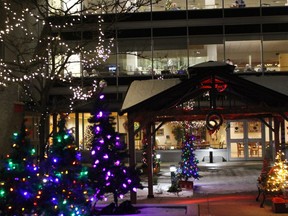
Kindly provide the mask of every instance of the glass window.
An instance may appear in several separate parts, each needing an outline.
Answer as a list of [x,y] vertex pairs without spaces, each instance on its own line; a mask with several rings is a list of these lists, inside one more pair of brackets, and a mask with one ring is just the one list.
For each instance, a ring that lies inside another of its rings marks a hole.
[[277,6],[275,7],[279,6],[283,6],[286,5],[286,1],[282,1],[270,0],[261,0],[262,4],[262,8],[263,7],[275,6],[273,7]]
[[253,122],[248,122],[248,138],[250,139],[254,139],[258,138],[258,139],[262,138],[262,134],[261,129],[262,129],[262,125],[260,121],[251,121]]
[[230,122],[230,135],[231,139],[243,139],[244,137],[244,123],[242,122]]
[[121,40],[121,38],[118,42],[119,48],[119,56],[118,61],[120,69],[120,75],[150,75],[152,71],[152,59],[151,46],[151,42],[150,38],[148,39],[128,39],[130,40],[125,39]]
[[259,7],[260,5],[260,0],[249,1],[245,0],[224,0],[224,7],[227,8],[237,8],[241,9],[239,8],[252,7]]
[[153,65],[154,73],[159,74],[165,75],[170,74],[185,74],[188,66],[187,49],[187,45],[186,38],[184,37],[173,37],[169,38],[158,38],[154,39],[153,63]]
[[[63,10],[68,12],[68,14],[74,14],[79,11],[81,10],[81,5],[78,0],[64,0],[60,1],[56,0],[49,0],[49,4],[50,4],[52,9],[50,9],[51,13],[59,13]],[[54,9],[56,10],[51,10]]]
[[250,141],[249,143],[248,141],[248,151],[249,151],[248,153],[250,158],[257,158],[262,157],[262,146],[261,142],[256,141],[252,142],[254,141]]
[[[78,126],[79,134],[78,132],[79,142],[79,146],[80,150],[90,150],[93,134],[89,127],[92,124],[87,121],[91,118],[91,114],[89,113],[79,113],[78,118],[79,122]],[[114,117],[114,122],[116,123],[115,130],[115,131],[121,133],[121,138],[125,139],[123,141],[127,142],[126,137],[127,132],[127,128],[125,125],[127,121],[127,117],[124,115],[125,116],[120,116],[119,117],[117,113],[110,113],[112,114],[110,115]],[[71,113],[68,118],[66,124],[66,128],[70,130],[74,133],[74,136],[76,136],[76,117],[75,113]],[[50,131],[51,133],[53,127],[53,123],[52,116],[50,118]]]
[[288,52],[286,48],[287,46],[288,48],[288,40],[264,40],[263,43],[263,55],[265,67],[267,68],[267,71],[288,71]]
[[155,4],[152,4],[152,11],[169,11],[182,10],[186,10],[186,0],[162,0]]
[[[189,66],[192,66],[196,64],[208,61],[223,61],[224,59],[224,46],[222,43],[222,37],[204,37],[194,36],[189,38]],[[209,41],[209,43],[206,42]]]
[[188,0],[188,9],[210,9],[221,8],[222,6],[222,0]]
[[158,3],[154,4],[152,4],[152,11],[170,11],[172,7],[172,4],[175,2],[172,0],[166,0],[164,1],[159,1]]
[[[261,41],[259,40],[245,40],[247,41],[240,40],[229,38],[230,39],[225,42],[225,51],[226,59],[230,59],[236,67],[234,72],[262,72],[261,57]],[[263,70],[266,71],[265,67],[263,67]]]
[[230,146],[230,150],[231,158],[244,158],[245,154],[245,150],[244,143],[242,142],[231,142]]

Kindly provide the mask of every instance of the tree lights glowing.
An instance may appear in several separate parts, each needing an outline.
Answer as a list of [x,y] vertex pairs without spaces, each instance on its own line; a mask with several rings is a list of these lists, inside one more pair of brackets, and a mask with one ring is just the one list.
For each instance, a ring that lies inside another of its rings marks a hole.
[[58,123],[58,132],[53,135],[53,142],[49,150],[47,159],[43,164],[42,168],[45,174],[42,180],[42,184],[38,192],[38,195],[35,201],[38,210],[41,214],[50,215],[89,215],[90,209],[90,204],[89,195],[91,196],[88,185],[88,172],[87,168],[81,165],[81,155],[80,153],[74,144],[74,139],[72,135],[65,127],[66,120],[64,115],[62,115]]
[[[71,83],[72,77],[66,74],[75,74],[75,70],[71,69],[71,64],[78,64],[80,68],[90,68],[106,61],[109,57],[113,43],[113,38],[107,40],[102,29],[103,18],[100,13],[93,18],[97,21],[93,23],[94,33],[98,37],[88,41],[82,37],[76,40],[65,37],[65,32],[70,31],[81,33],[81,25],[86,22],[88,18],[83,13],[90,9],[79,7],[84,1],[80,0],[73,1],[69,1],[69,7],[63,7],[68,4],[66,0],[58,0],[60,8],[54,7],[51,1],[8,1],[5,0],[0,2],[4,12],[2,15],[5,21],[4,25],[0,32],[0,42],[2,42],[5,55],[0,56],[0,85],[5,86],[16,83],[20,86],[20,100],[26,103],[28,108],[32,111],[40,113],[39,131],[40,147],[40,158],[44,157],[45,138],[43,134],[44,126],[48,115],[53,112],[59,101],[50,100],[50,92],[56,82]],[[70,94],[67,98],[61,98],[61,100],[66,100],[67,111],[69,111],[69,100],[73,101],[75,97],[75,91]],[[80,83],[78,87],[74,87],[78,91],[83,92],[83,87]],[[78,62],[75,62],[75,56],[79,56]],[[90,91],[95,91],[95,85],[93,85]],[[80,97],[83,98],[84,94]]]
[[11,154],[7,155],[4,163],[4,167],[1,171],[0,180],[0,215],[23,215],[32,213],[34,210],[34,198],[37,193],[38,187],[40,182],[39,173],[39,168],[36,164],[35,150],[31,144],[28,136],[29,132],[25,126],[25,120],[22,125],[20,133],[14,133],[12,139],[13,141]]
[[126,193],[131,191],[136,192],[137,188],[141,188],[140,179],[134,167],[126,167],[123,160],[128,156],[125,143],[121,140],[119,134],[115,131],[114,124],[114,119],[110,116],[108,112],[102,110],[102,105],[98,105],[104,102],[98,102],[94,109],[93,114],[89,120],[90,123],[92,123],[91,128],[94,134],[91,151],[92,165],[89,176],[93,182],[93,188],[95,188],[94,202],[101,200],[106,200],[108,194],[113,194],[115,211],[118,206],[118,199],[122,199]]
[[196,140],[196,137],[192,135],[188,137],[187,136],[186,140],[183,144],[181,157],[180,168],[179,166],[178,176],[180,179],[184,179],[186,181],[190,178],[192,177],[194,179],[199,179],[200,176],[198,172],[199,172],[198,164],[199,162],[195,155],[194,150],[193,142]]
[[[148,165],[148,153],[147,155],[148,142],[146,133],[143,133],[142,146],[142,166],[143,170],[147,169]],[[160,168],[160,159],[157,158],[157,153],[155,149],[155,145],[153,145],[152,150],[152,155],[153,171],[156,172],[158,168],[159,170]]]
[[281,192],[285,193],[288,188],[288,172],[287,161],[282,159],[284,157],[284,153],[280,151],[279,151],[276,156],[274,165],[269,172],[268,175],[266,186],[266,190],[268,191],[275,192]]

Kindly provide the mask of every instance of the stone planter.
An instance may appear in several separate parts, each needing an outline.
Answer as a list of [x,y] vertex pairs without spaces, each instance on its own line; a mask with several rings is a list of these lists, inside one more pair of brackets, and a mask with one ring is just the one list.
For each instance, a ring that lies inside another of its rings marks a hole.
[[191,189],[193,189],[193,185],[194,185],[193,181],[184,181],[180,180],[178,183],[180,188]]

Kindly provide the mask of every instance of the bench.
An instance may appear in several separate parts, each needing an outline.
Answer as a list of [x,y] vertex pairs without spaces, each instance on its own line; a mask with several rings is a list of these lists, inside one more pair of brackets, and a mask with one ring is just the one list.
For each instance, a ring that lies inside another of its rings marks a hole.
[[259,201],[261,196],[262,198],[262,200],[260,204],[260,207],[263,208],[266,200],[267,196],[275,197],[279,196],[278,197],[282,195],[282,192],[276,191],[277,192],[268,191],[266,188],[266,180],[268,179],[264,178],[262,178],[260,177],[262,176],[258,177],[257,182],[258,194],[256,198],[256,201]]

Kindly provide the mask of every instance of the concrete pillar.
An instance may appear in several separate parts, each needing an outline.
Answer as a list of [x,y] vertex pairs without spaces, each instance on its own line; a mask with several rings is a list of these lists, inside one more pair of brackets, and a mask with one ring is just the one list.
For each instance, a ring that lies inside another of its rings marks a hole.
[[207,52],[208,60],[211,61],[217,61],[217,45],[207,45]]
[[138,67],[137,56],[137,52],[132,52],[128,54],[126,54],[126,69],[128,74],[133,74],[133,73],[136,69]]

